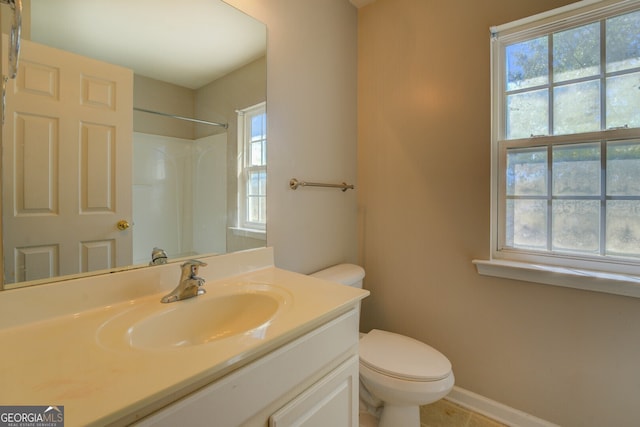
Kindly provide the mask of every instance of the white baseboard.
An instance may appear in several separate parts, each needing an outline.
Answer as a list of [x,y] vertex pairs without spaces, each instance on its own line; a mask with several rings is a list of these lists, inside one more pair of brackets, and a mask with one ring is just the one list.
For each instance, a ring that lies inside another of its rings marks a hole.
[[514,427],[559,427],[559,426],[516,409],[510,407],[454,385],[453,390],[444,398],[450,401],[472,411],[479,413],[504,424]]

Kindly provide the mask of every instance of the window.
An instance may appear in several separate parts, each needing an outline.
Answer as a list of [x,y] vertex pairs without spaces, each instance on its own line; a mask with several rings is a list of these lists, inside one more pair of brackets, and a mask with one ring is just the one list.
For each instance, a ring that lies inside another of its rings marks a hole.
[[534,17],[492,29],[492,259],[638,275],[640,266],[640,1],[603,2],[590,0],[580,2]]
[[238,130],[239,152],[243,154],[239,157],[238,178],[239,208],[238,227],[246,229],[265,230],[266,224],[266,168],[267,164],[266,149],[267,140],[266,131],[266,103],[261,103],[238,112]]

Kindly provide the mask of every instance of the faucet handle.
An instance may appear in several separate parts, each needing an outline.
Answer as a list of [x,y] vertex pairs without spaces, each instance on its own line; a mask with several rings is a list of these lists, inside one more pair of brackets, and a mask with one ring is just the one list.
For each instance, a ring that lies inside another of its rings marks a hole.
[[152,251],[151,257],[151,261],[148,265],[153,265],[166,264],[167,262],[167,257],[166,250],[165,252],[162,248],[156,247],[154,247]]
[[186,261],[181,265],[183,273],[188,273],[188,278],[196,278],[200,267],[205,266],[208,264],[199,260],[191,259]]

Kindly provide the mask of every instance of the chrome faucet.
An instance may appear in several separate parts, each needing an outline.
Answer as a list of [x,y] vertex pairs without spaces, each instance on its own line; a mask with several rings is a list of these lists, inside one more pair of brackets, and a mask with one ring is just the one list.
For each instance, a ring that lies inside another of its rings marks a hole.
[[167,257],[168,259],[166,252],[162,249],[158,247],[154,247],[151,254],[151,261],[148,265],[155,265],[166,264],[167,262]]
[[206,293],[206,290],[201,286],[205,283],[205,279],[197,276],[199,267],[208,265],[207,264],[198,260],[188,260],[181,265],[182,272],[178,286],[170,293],[160,299],[162,303],[168,303],[190,298]]

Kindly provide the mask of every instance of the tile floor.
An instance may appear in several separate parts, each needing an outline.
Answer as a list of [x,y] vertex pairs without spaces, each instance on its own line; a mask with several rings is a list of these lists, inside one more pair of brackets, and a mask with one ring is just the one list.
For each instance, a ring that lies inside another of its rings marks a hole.
[[507,426],[482,415],[466,409],[445,399],[443,399],[430,405],[425,405],[420,408],[421,427],[505,427]]
[[[487,417],[464,408],[445,399],[439,401],[429,405],[425,405],[420,408],[421,427],[507,427],[506,425],[493,420]],[[367,413],[361,411],[359,427],[377,427],[377,421],[374,417]]]

